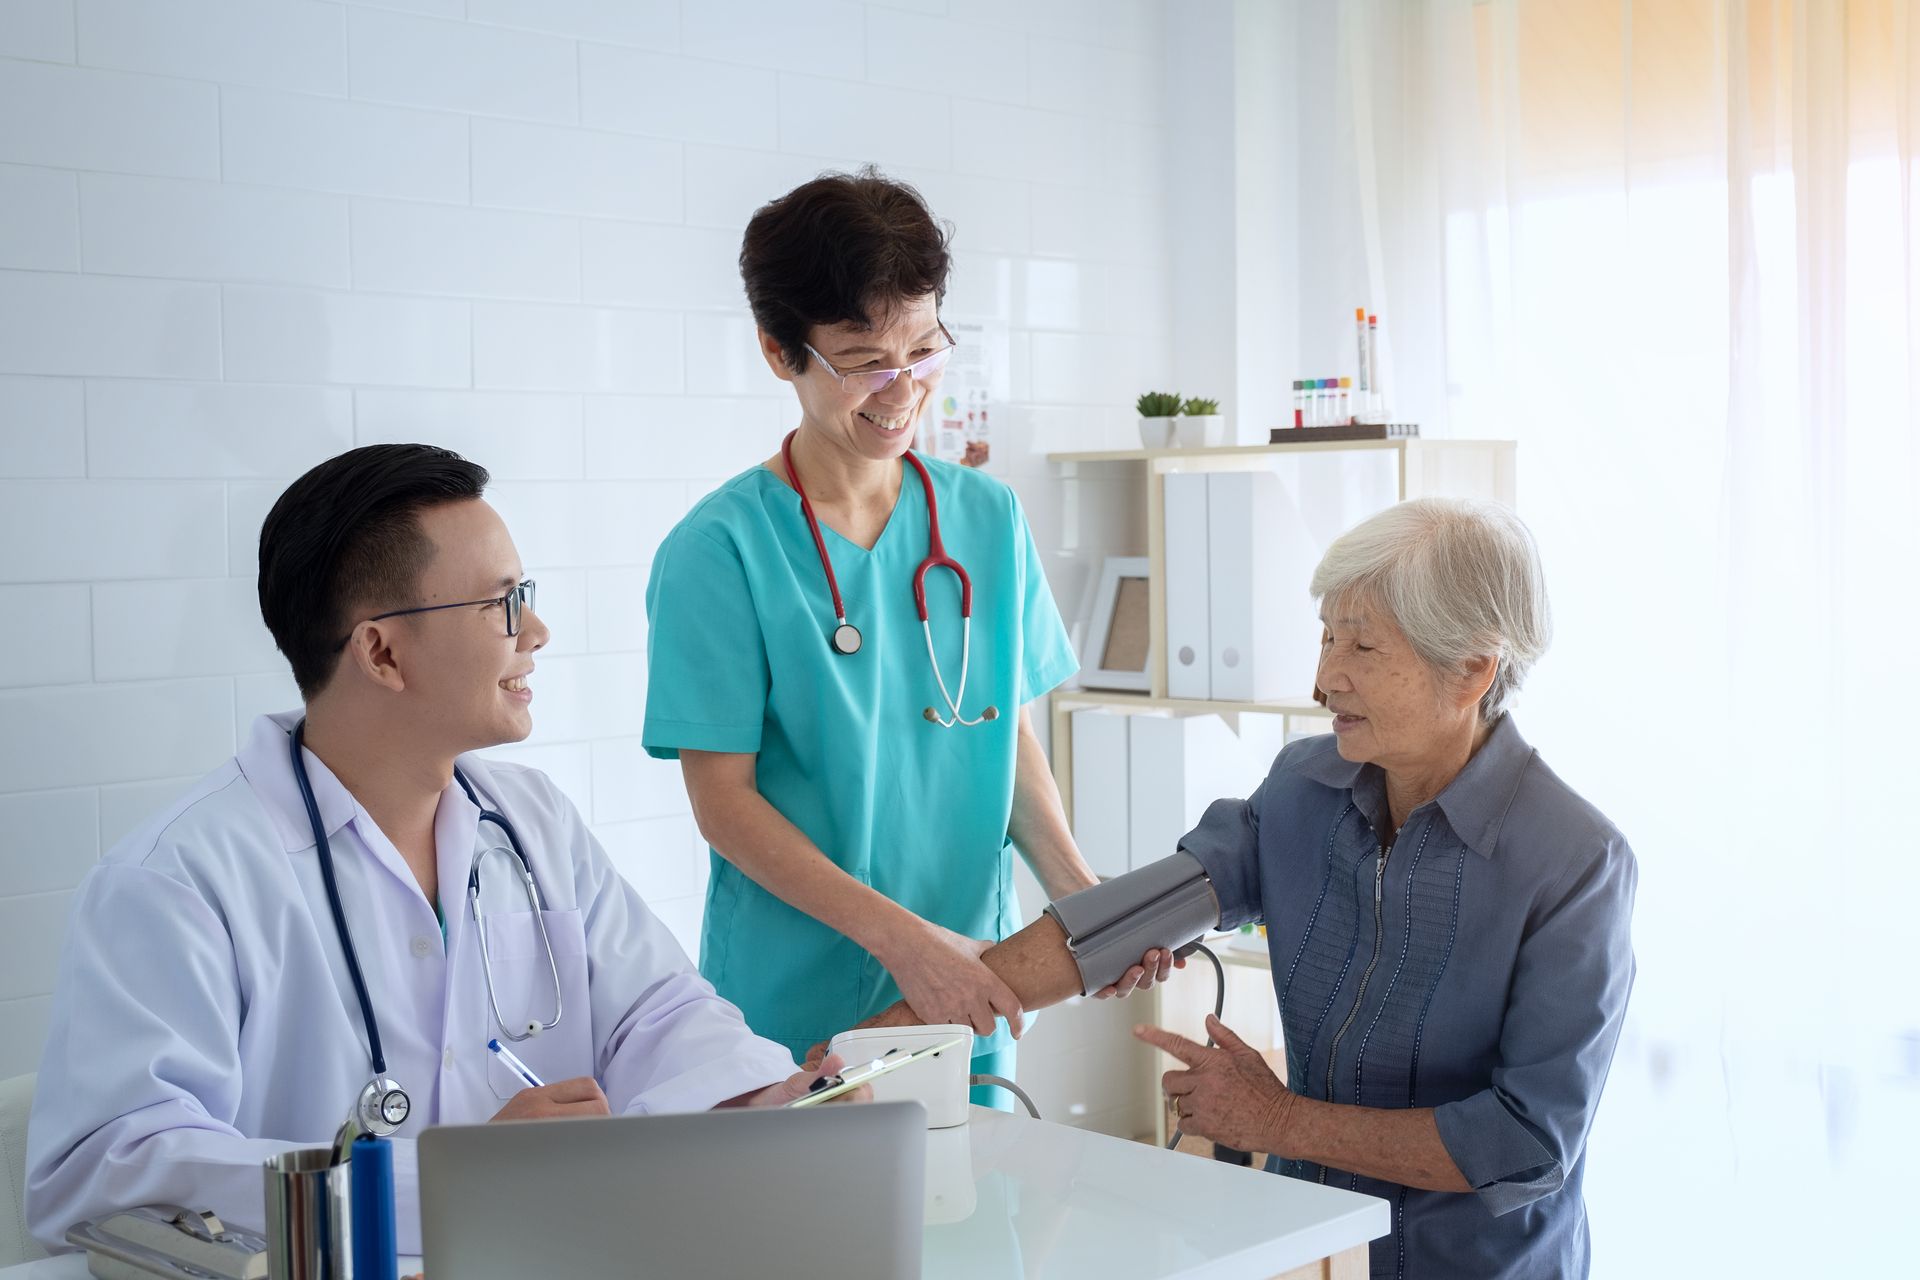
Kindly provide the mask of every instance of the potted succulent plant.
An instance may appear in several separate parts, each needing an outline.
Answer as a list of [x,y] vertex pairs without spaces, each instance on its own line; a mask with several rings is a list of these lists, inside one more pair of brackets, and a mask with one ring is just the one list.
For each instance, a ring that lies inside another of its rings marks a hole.
[[1201,398],[1188,398],[1182,405],[1175,427],[1178,445],[1182,448],[1216,447],[1225,444],[1226,425],[1217,400]]
[[1177,393],[1148,392],[1141,395],[1136,402],[1142,445],[1149,449],[1165,449],[1173,446],[1175,418],[1180,412],[1183,401]]

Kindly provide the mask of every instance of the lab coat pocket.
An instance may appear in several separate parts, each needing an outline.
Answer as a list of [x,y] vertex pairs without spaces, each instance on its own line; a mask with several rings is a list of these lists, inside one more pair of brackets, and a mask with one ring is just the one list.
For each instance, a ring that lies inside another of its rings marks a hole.
[[[504,912],[486,916],[487,940],[499,1017],[488,1002],[484,977],[478,993],[489,1037],[497,1037],[546,1082],[594,1074],[592,1012],[588,999],[586,945],[582,912],[577,909],[542,911],[538,923],[532,911]],[[487,1079],[496,1097],[507,1101],[528,1085],[494,1056],[488,1054]],[[553,1020],[557,1007],[560,1017],[555,1026],[516,1042],[502,1028],[521,1034],[531,1025]],[[540,930],[542,924],[551,943],[554,962],[550,968]]]

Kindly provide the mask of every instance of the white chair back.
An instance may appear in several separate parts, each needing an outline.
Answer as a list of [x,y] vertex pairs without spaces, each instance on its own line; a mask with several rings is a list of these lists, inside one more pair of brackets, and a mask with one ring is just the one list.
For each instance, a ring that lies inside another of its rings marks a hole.
[[24,1206],[26,1175],[26,1135],[36,1076],[28,1074],[0,1081],[0,1269],[48,1256],[27,1232]]

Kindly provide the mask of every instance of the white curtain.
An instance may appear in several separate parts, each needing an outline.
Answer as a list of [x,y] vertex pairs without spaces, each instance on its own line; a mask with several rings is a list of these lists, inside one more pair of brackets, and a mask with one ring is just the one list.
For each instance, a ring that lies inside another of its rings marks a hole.
[[1920,747],[1920,224],[1913,158],[1920,113],[1920,6],[1900,0],[1356,0],[1335,10],[1342,88],[1327,130],[1327,171],[1361,229],[1352,274],[1385,314],[1393,405],[1430,435],[1519,439],[1521,511],[1542,540],[1558,633],[1517,714],[1550,763],[1622,827],[1639,852],[1638,989],[1589,1150],[1596,1276],[1916,1274],[1903,1229],[1920,1193]]

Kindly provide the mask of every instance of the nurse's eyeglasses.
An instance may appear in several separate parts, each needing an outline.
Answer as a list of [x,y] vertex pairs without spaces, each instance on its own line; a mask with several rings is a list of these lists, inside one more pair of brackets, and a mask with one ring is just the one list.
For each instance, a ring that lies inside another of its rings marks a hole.
[[[379,621],[398,616],[459,608],[492,605],[504,605],[506,620],[506,634],[510,639],[519,633],[524,609],[534,607],[536,585],[533,580],[524,580],[503,596],[485,599],[395,610],[376,615],[365,621]],[[352,637],[350,633],[336,644],[335,653],[343,650]]]
[[918,381],[923,381],[943,368],[950,359],[956,342],[942,322],[939,329],[947,341],[947,345],[904,367],[879,370],[840,371],[815,349],[803,342],[804,349],[836,379],[845,391],[870,395],[885,389],[903,373]]

